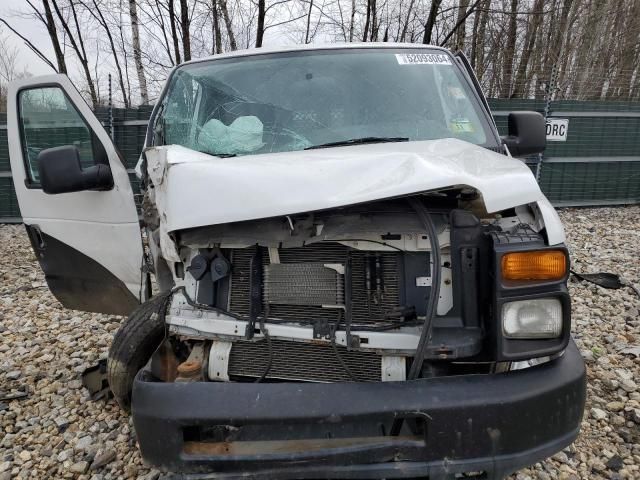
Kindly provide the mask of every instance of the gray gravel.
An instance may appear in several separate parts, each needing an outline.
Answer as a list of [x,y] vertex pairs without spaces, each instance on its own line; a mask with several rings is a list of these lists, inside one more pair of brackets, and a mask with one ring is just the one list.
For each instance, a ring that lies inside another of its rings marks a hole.
[[[160,474],[142,465],[130,419],[121,413],[114,402],[90,401],[78,378],[81,372],[104,356],[121,319],[113,316],[82,313],[63,309],[47,290],[22,226],[0,226],[0,391],[16,393],[27,387],[30,393],[28,398],[0,402],[0,480],[13,478],[154,479]],[[588,401],[580,437],[573,445],[549,459],[513,476],[518,479],[640,479],[640,321],[639,317],[640,301],[630,289],[608,290],[572,281],[575,338],[589,368]],[[561,215],[566,224],[575,270],[583,272],[609,271],[618,273],[636,285],[640,285],[640,263],[637,252],[640,245],[640,207],[562,210]]]

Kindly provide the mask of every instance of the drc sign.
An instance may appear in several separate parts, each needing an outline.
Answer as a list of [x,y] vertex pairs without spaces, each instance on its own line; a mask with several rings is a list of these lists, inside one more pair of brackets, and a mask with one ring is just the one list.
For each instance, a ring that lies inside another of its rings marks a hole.
[[569,123],[569,119],[549,118],[546,121],[546,137],[547,141],[566,141],[567,137]]

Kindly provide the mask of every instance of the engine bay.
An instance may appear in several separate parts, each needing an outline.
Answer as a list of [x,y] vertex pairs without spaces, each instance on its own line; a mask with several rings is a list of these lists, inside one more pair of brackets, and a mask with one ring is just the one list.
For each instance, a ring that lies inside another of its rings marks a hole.
[[490,276],[490,232],[523,232],[541,237],[535,230],[534,215],[527,209],[511,210],[512,216],[488,215],[477,192],[470,189],[452,188],[413,197],[428,211],[437,239],[439,264],[434,266],[431,240],[409,198],[398,198],[327,210],[180,230],[172,235],[182,261],[172,264],[173,296],[165,317],[171,333],[186,345],[181,360],[186,361],[194,350],[209,380],[250,380],[331,382],[345,380],[368,381],[404,381],[423,334],[434,277],[434,268],[438,268],[438,296],[424,356],[428,370],[446,364],[475,365],[483,370],[494,364],[487,355],[486,323],[490,314],[490,285],[479,280]]

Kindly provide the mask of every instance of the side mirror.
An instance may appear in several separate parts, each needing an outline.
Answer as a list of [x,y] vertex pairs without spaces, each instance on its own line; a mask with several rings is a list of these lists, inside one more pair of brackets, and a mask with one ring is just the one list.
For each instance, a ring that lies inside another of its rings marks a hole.
[[546,144],[546,127],[544,118],[540,113],[532,111],[519,111],[508,114],[508,135],[502,137],[502,141],[506,145],[513,156],[518,157],[541,153],[545,150]]
[[48,194],[55,194],[91,190],[110,190],[113,186],[113,178],[108,165],[100,164],[82,169],[80,159],[80,152],[76,146],[62,146],[43,150],[37,156],[40,183],[44,192]]

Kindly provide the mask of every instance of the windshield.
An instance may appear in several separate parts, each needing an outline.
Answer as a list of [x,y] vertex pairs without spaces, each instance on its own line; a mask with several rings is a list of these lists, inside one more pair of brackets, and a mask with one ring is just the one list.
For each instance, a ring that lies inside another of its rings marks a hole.
[[227,156],[292,151],[329,146],[380,141],[407,141],[456,138],[480,145],[492,146],[495,141],[477,99],[449,54],[438,50],[420,49],[346,49],[290,52],[241,57],[193,63],[180,68],[174,73],[155,125],[155,145],[180,145],[209,154]]

